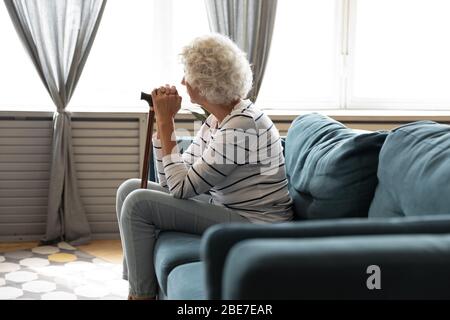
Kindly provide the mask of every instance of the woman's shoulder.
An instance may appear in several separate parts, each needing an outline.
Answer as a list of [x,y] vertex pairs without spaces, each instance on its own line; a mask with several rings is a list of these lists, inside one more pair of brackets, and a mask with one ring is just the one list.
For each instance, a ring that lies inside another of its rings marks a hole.
[[248,129],[257,129],[256,121],[258,116],[261,112],[250,100],[246,100],[241,103],[240,107],[233,110],[222,122],[218,128],[222,130],[237,129],[249,130]]
[[273,131],[277,129],[271,118],[256,106],[252,104],[252,106],[237,113],[230,115],[230,116],[227,122],[224,121],[220,128],[225,130],[230,129],[257,130],[255,131],[259,132],[265,132],[269,130]]
[[256,125],[253,117],[243,114],[236,114],[238,115],[233,115],[225,122],[219,127],[219,131],[239,130],[238,131],[256,130]]

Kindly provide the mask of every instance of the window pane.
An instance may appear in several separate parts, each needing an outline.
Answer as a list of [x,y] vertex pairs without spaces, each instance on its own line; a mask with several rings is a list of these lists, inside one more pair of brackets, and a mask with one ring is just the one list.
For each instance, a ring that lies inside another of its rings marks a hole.
[[336,64],[337,59],[336,38],[337,33],[336,12],[337,1],[323,0],[279,0],[273,38],[268,64],[258,100],[258,104],[269,108],[292,107],[297,108],[301,106],[308,108],[324,102],[337,104],[337,93]]
[[2,44],[0,52],[0,110],[55,110],[54,105],[38,74],[17,34],[4,4],[0,2],[0,41]]
[[210,32],[208,22],[206,9],[204,0],[173,0],[173,40],[172,44],[173,50],[172,61],[174,66],[170,82],[177,86],[178,89],[183,98],[182,107],[198,111],[192,105],[186,90],[180,83],[184,75],[184,71],[183,66],[180,61],[179,54],[184,46],[190,43],[195,38]]
[[[89,111],[102,110],[147,110],[146,104],[139,101],[140,90],[150,92],[154,87],[168,83],[176,85],[180,88],[180,94],[185,92],[180,83],[183,76],[183,70],[179,63],[178,55],[181,45],[200,33],[208,32],[207,18],[203,0],[193,0],[189,1],[177,0],[135,0],[131,3],[127,1],[108,1],[101,24],[95,42],[71,104],[72,109],[81,110],[88,108]],[[184,93],[183,106],[190,101]]]
[[[205,4],[204,5],[204,0],[173,0],[173,20],[174,18],[173,26],[174,30],[173,35],[173,43],[174,53],[176,56],[176,61],[179,62],[178,55],[181,51],[183,47],[193,40],[196,37],[209,33],[209,28]],[[183,75],[183,69],[181,63],[176,63],[176,68],[174,76],[178,76],[177,80],[181,81],[182,75],[180,79],[180,70]]]
[[153,23],[153,2],[146,0],[136,0],[131,4],[126,1],[108,1],[102,19],[97,35],[78,85],[70,105],[74,109],[88,106],[90,111],[95,111],[103,108],[109,110],[113,108],[122,109],[141,105],[144,109],[146,104],[139,104],[139,94],[141,90],[149,91],[156,75],[152,71],[152,61],[156,57],[155,53],[158,49],[153,43],[152,39]]
[[450,9],[450,0],[357,0],[357,11],[353,90],[353,97],[360,99],[372,99],[396,102],[405,101],[429,103],[440,101],[450,101],[450,21],[449,17]]

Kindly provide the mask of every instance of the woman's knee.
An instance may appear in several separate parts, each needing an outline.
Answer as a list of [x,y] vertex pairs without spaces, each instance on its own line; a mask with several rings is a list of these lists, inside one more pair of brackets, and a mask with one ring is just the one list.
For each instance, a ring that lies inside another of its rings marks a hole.
[[122,201],[133,191],[140,188],[140,179],[134,178],[133,179],[129,179],[125,181],[121,184],[117,190],[117,198],[122,200]]
[[138,179],[128,179],[121,184],[117,190],[116,195],[116,205],[117,217],[120,222],[120,217],[124,201],[129,194],[140,187],[140,180]]
[[159,206],[155,204],[165,204],[171,201],[169,198],[173,199],[171,195],[156,190],[152,190],[138,189],[131,192],[126,198],[123,204],[122,214],[119,221],[121,225],[128,224],[133,220],[138,221],[144,221],[147,223],[153,223],[153,215],[157,213],[155,208]]
[[[141,179],[133,178],[125,181],[121,184],[117,190],[116,198],[122,201],[123,202],[128,195],[132,192],[136,190],[141,188]],[[156,190],[161,191],[165,190],[159,184],[149,181],[147,187],[147,189],[152,190]]]
[[146,203],[152,200],[152,195],[151,195],[154,191],[142,189],[138,189],[132,190],[126,197],[123,203],[122,216],[121,214],[120,221],[121,225],[127,222],[131,221],[131,217],[141,216],[141,211],[145,211],[147,215],[151,214],[151,210],[147,210],[148,204]]

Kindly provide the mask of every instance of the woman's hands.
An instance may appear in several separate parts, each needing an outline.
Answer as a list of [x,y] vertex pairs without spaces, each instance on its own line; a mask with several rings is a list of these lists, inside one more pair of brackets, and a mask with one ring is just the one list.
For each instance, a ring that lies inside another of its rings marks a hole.
[[181,106],[182,99],[179,95],[175,87],[167,85],[166,86],[155,89],[152,92],[153,105],[156,117],[157,127],[156,138],[160,139],[161,143],[163,156],[169,155],[176,150],[176,138],[174,134],[175,129],[174,124],[174,119]]
[[155,113],[156,118],[157,122],[172,122],[181,107],[181,103],[182,99],[180,95],[179,95],[175,86],[170,86],[168,84],[159,88],[154,89],[152,92],[152,96]]

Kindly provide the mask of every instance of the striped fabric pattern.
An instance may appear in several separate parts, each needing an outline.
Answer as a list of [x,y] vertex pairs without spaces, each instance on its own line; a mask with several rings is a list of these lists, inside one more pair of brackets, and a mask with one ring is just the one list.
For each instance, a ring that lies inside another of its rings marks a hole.
[[159,181],[162,186],[167,188],[174,197],[187,199],[207,192],[212,196],[211,203],[232,209],[253,222],[271,223],[291,220],[293,216],[292,205],[292,200],[289,194],[281,142],[278,131],[271,120],[248,100],[244,100],[235,106],[230,114],[220,123],[212,116],[207,119],[194,138],[192,143],[182,155],[177,150],[162,158],[161,141],[154,139],[154,144]]

